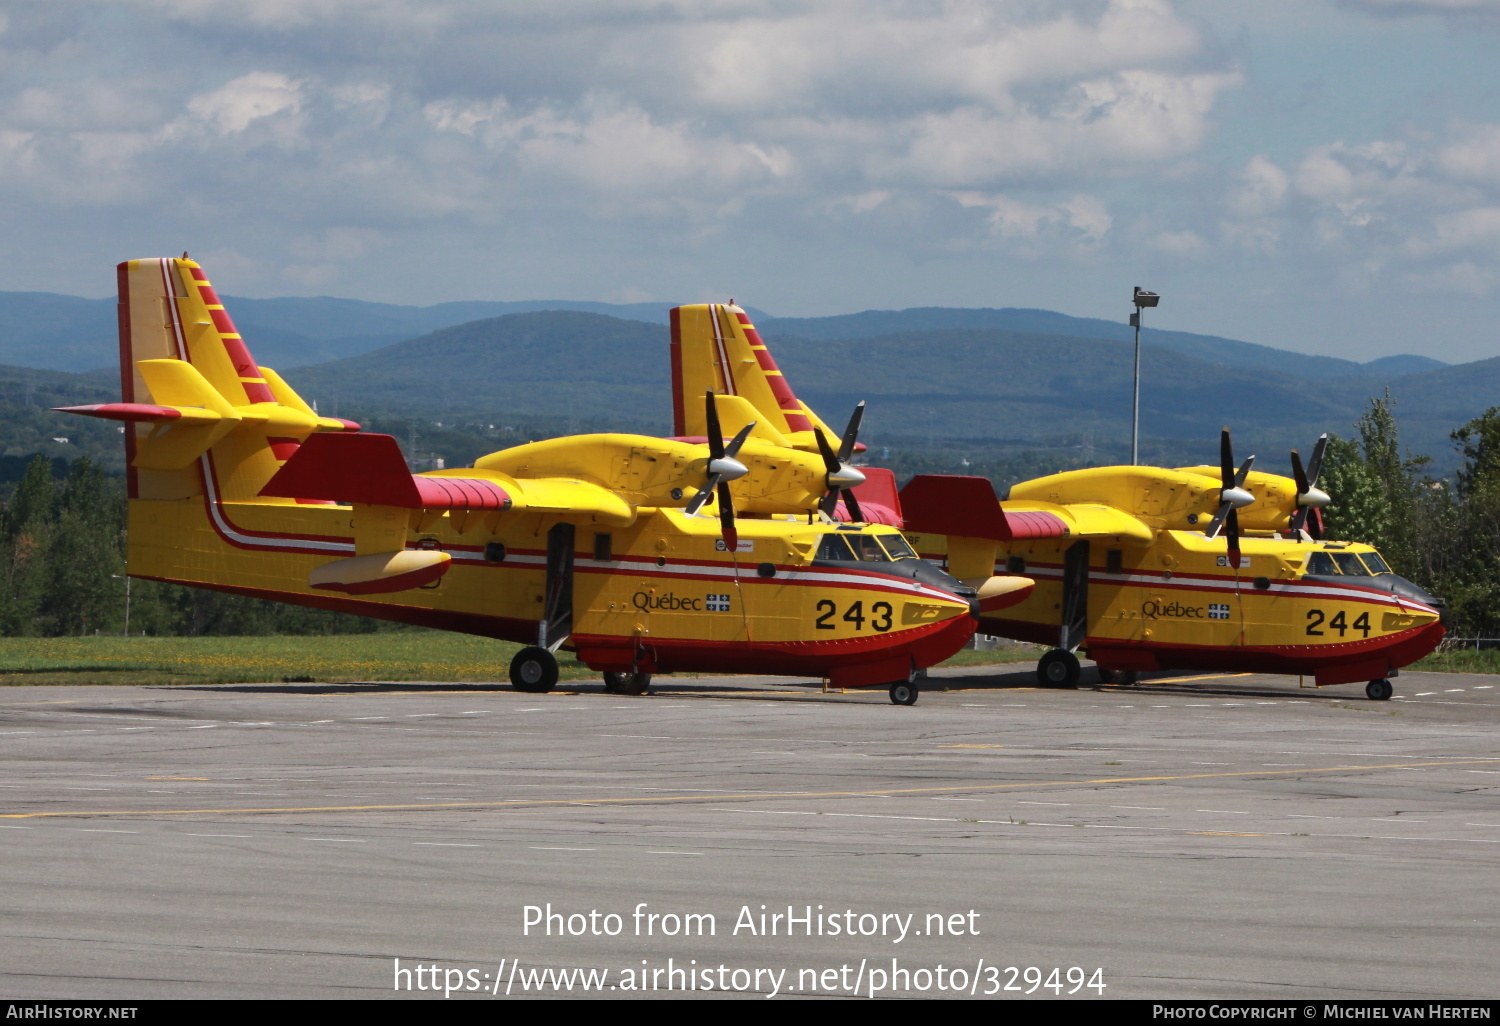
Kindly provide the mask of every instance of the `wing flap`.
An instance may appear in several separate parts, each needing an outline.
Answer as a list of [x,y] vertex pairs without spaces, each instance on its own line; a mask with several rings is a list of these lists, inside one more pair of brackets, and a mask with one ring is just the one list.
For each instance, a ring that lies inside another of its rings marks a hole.
[[990,481],[983,477],[950,475],[918,475],[900,491],[900,504],[906,529],[916,532],[1003,541],[1063,537],[1072,533],[1072,525],[1062,508],[1018,510],[1013,514],[1001,505]]
[[525,510],[574,518],[590,518],[622,527],[635,521],[635,509],[615,492],[587,482],[560,478],[519,479],[500,472],[471,468],[439,471],[418,475],[410,473],[395,437],[380,434],[331,432],[311,435],[260,493],[268,497],[322,500],[414,510],[500,513]]
[[260,492],[261,496],[300,499],[315,499],[412,509],[460,509],[505,510],[512,507],[511,497],[496,479],[509,481],[503,476],[480,471],[465,472],[473,476],[435,478],[411,474],[394,437],[381,434],[331,432],[312,434]]
[[1083,538],[1111,537],[1141,545],[1151,545],[1155,535],[1138,517],[1103,504],[1058,504],[1036,501],[999,501],[988,478],[940,475],[921,475],[914,478],[899,493],[906,529],[921,533],[1009,541],[1070,537]]

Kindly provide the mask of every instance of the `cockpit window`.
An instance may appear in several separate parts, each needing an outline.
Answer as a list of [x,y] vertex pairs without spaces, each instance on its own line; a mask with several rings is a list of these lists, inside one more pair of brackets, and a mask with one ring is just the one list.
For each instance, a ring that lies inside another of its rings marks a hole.
[[1319,551],[1310,554],[1305,573],[1317,575],[1331,575],[1340,573],[1329,553]]
[[893,560],[899,560],[909,558],[916,558],[916,554],[907,541],[900,534],[885,534],[878,537]]
[[1360,554],[1362,559],[1372,575],[1376,575],[1388,573],[1394,573],[1378,553],[1372,551]]
[[843,536],[834,534],[828,534],[823,537],[815,558],[819,560],[852,561],[856,558]]
[[[815,558],[820,560],[878,562],[889,562],[893,559],[881,545],[881,540],[874,535],[849,533],[845,534],[830,534],[824,535]],[[911,548],[902,541],[901,543],[909,554]]]
[[845,540],[849,542],[860,560],[872,562],[889,562],[890,558],[881,546],[879,541],[875,536],[866,534],[844,536]]
[[1356,553],[1348,552],[1335,552],[1330,554],[1338,565],[1339,569],[1344,575],[1353,576],[1370,576],[1369,571],[1360,560]]

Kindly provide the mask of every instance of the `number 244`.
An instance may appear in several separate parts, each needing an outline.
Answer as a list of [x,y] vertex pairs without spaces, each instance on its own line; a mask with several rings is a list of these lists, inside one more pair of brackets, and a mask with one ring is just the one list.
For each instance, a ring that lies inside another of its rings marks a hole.
[[[1368,612],[1363,613],[1351,624],[1347,623],[1345,611],[1340,610],[1326,623],[1328,627],[1337,631],[1342,638],[1349,629],[1362,631],[1362,637],[1368,637],[1371,627]],[[1310,609],[1307,614],[1306,634],[1310,636],[1323,636],[1326,632],[1318,628],[1322,626],[1326,618],[1324,611],[1317,609]]]

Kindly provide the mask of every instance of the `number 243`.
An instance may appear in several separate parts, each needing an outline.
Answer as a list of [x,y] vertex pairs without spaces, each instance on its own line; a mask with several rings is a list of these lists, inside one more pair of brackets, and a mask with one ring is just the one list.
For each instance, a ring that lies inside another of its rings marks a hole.
[[[879,632],[889,631],[892,626],[893,609],[890,603],[882,601],[871,604],[869,620],[870,627]],[[815,621],[816,629],[836,630],[838,626],[830,620],[838,614],[837,604],[832,600],[824,599],[817,602],[816,609],[820,614]],[[854,624],[855,631],[865,629],[866,619],[863,601],[859,599],[846,608],[841,620]]]

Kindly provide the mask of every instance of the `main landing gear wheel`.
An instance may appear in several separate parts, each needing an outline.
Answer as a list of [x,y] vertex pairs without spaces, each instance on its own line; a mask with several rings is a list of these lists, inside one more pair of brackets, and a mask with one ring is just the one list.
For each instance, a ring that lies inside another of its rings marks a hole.
[[1098,667],[1099,683],[1104,684],[1124,686],[1134,685],[1138,680],[1137,672],[1132,670],[1125,670],[1107,669],[1103,667]]
[[1393,694],[1393,686],[1388,679],[1378,679],[1368,682],[1366,689],[1367,696],[1370,700],[1379,701],[1389,700]]
[[1076,687],[1080,680],[1081,670],[1079,661],[1074,654],[1063,649],[1053,649],[1045,654],[1038,663],[1037,674],[1039,682],[1046,687],[1071,689]]
[[558,663],[552,653],[541,647],[531,646],[520,650],[511,662],[509,672],[512,685],[515,690],[530,693],[543,693],[551,691],[559,677]]
[[920,692],[919,684],[915,681],[899,681],[891,684],[889,691],[890,701],[895,704],[912,705],[917,702]]
[[651,680],[651,674],[643,672],[611,672],[603,673],[604,681],[604,691],[609,694],[628,695],[640,695],[647,694]]

